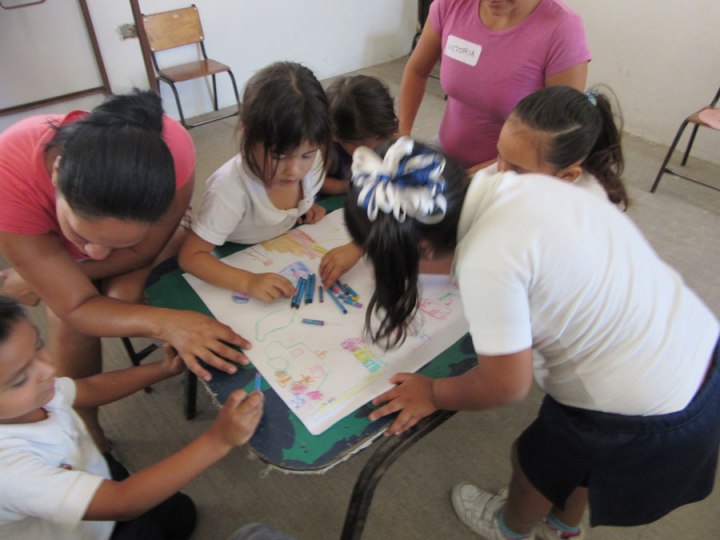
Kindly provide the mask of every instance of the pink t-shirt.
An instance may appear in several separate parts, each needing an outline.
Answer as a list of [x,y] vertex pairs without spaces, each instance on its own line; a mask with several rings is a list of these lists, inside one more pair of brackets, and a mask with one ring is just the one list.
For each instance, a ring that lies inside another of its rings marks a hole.
[[[0,134],[0,221],[0,231],[27,235],[56,234],[74,259],[88,258],[75,245],[64,237],[58,223],[56,212],[56,193],[45,163],[45,147],[55,134],[50,124],[65,125],[77,120],[88,114],[84,111],[74,111],[64,115],[38,115],[29,117],[13,125]],[[173,156],[177,190],[187,183],[195,169],[195,150],[191,137],[181,125],[165,114],[163,120],[163,138]]]
[[545,79],[580,63],[589,61],[591,57],[580,17],[559,0],[542,0],[533,12],[517,26],[503,31],[492,31],[485,26],[479,16],[479,0],[435,0],[431,5],[429,17],[434,30],[441,36],[442,52],[440,79],[443,90],[448,95],[446,108],[439,131],[440,142],[446,153],[467,167],[496,157],[496,146],[503,123],[520,100],[543,86]]

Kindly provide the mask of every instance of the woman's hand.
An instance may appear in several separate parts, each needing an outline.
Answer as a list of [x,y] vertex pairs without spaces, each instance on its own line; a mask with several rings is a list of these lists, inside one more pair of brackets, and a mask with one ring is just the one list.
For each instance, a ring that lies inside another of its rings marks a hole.
[[341,276],[353,267],[363,256],[363,251],[355,242],[349,243],[332,249],[325,254],[322,259],[319,266],[320,279],[325,287],[331,287],[337,280]]
[[3,281],[0,287],[0,294],[12,297],[21,303],[28,306],[35,306],[39,303],[41,299],[23,278],[11,267],[0,272],[0,276]]
[[294,292],[294,286],[287,278],[275,273],[264,273],[260,274],[252,274],[249,279],[246,292],[252,296],[266,302],[270,302],[282,297],[288,298],[292,296]]
[[205,315],[192,311],[164,310],[165,315],[162,323],[163,329],[158,338],[167,342],[175,348],[189,370],[205,381],[212,379],[210,373],[202,366],[201,361],[218,369],[231,374],[237,372],[237,367],[230,362],[246,365],[250,362],[245,355],[231,347],[232,344],[245,350],[251,348],[251,343],[237,334],[227,325]]
[[318,204],[314,203],[306,213],[298,219],[298,224],[311,224],[316,223],[322,219],[326,214],[326,210]]
[[438,410],[433,397],[433,379],[422,375],[407,373],[398,373],[388,381],[397,386],[375,398],[371,404],[380,407],[369,415],[369,420],[374,421],[385,416],[399,411],[399,415],[386,431],[385,435],[399,435],[415,425],[420,420]]

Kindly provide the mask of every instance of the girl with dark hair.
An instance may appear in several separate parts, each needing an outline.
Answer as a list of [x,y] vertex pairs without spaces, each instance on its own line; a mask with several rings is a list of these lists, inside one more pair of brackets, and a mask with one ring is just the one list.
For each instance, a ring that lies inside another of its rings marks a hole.
[[[547,393],[537,420],[520,435],[512,450],[513,475],[508,489],[495,496],[465,482],[453,488],[452,503],[463,522],[486,539],[586,537],[579,524],[589,500],[591,525],[637,525],[655,521],[678,506],[705,498],[712,490],[720,441],[720,353],[718,320],[672,268],[662,262],[629,218],[593,194],[546,175],[478,172],[469,183],[463,168],[436,151],[402,137],[381,158],[365,147],[356,151],[353,163],[353,183],[346,205],[346,223],[354,240],[362,247],[375,268],[376,289],[368,308],[366,328],[373,341],[392,346],[401,342],[418,307],[417,277],[420,261],[454,253],[453,265],[478,362],[477,368],[457,377],[433,379],[417,374],[398,373],[389,380],[395,387],[374,399],[371,420],[397,413],[386,433],[399,435],[436,410],[482,410],[524,399],[534,380]],[[373,312],[381,320],[377,327],[369,326]]]
[[[335,143],[335,151],[323,187],[324,192],[337,194],[347,192],[351,175],[352,156],[355,150],[362,146],[374,148],[394,137],[397,130],[398,120],[395,114],[393,100],[386,85],[378,79],[363,75],[338,78],[327,90]],[[322,281],[327,285],[334,283],[337,278],[351,268],[362,256],[362,251],[357,244],[351,242],[332,249],[323,256],[319,270]]]
[[[171,241],[187,208],[193,191],[195,158],[192,140],[181,126],[163,113],[159,97],[152,92],[138,92],[113,96],[89,113],[77,110],[66,115],[40,115],[21,120],[0,135],[0,249],[13,268],[5,271],[2,293],[21,299],[25,304],[47,303],[49,322],[49,346],[60,373],[77,379],[94,374],[101,370],[101,348],[98,336],[148,336],[172,343],[192,371],[206,379],[210,376],[197,359],[232,373],[236,368],[222,358],[245,363],[247,359],[228,345],[233,344],[244,347],[250,345],[227,326],[198,313],[155,308],[142,304],[143,285],[153,265],[178,249]],[[83,411],[85,421],[102,451],[109,450],[94,411]]]
[[248,81],[244,91],[238,129],[241,133],[240,153],[227,162],[208,179],[204,197],[189,233],[180,250],[179,263],[184,270],[211,284],[250,295],[265,301],[272,301],[282,296],[289,297],[294,291],[294,285],[281,275],[273,273],[256,274],[227,265],[213,255],[211,250],[227,241],[245,244],[252,244],[271,239],[290,230],[296,222],[314,223],[322,218],[326,211],[313,201],[324,180],[325,162],[331,140],[331,132],[326,95],[320,83],[309,69],[297,63],[279,62],[268,66],[258,72]]
[[624,166],[620,135],[621,130],[616,126],[610,100],[596,89],[585,93],[566,86],[555,86],[541,89],[526,97],[514,108],[500,133],[496,169],[502,171],[512,170],[518,173],[536,172],[550,175],[600,193],[615,204],[627,208],[629,200],[621,178]]
[[399,122],[395,113],[393,99],[386,84],[376,78],[364,75],[337,78],[326,90],[328,98],[333,134],[335,141],[334,150],[322,191],[329,194],[338,194],[347,192],[351,175],[350,167],[354,150],[361,146],[373,148],[395,136]]

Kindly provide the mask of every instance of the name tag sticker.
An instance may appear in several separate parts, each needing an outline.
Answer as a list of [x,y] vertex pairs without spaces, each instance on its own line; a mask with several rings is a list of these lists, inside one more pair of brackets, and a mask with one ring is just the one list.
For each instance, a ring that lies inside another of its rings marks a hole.
[[447,57],[454,59],[470,66],[475,66],[479,59],[480,54],[482,50],[482,46],[460,38],[450,35],[446,42],[444,53]]

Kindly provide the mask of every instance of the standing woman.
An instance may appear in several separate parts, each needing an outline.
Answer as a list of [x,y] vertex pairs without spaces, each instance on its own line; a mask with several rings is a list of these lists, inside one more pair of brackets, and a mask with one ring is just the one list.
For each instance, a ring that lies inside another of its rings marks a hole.
[[432,69],[440,60],[440,82],[448,99],[438,135],[443,151],[468,169],[477,170],[494,159],[500,130],[509,113],[520,100],[540,88],[562,84],[584,91],[590,54],[581,19],[560,0],[435,0],[431,5],[428,20],[404,70],[398,100],[399,134],[410,135]]
[[[151,92],[137,92],[112,97],[89,113],[77,110],[66,115],[39,115],[22,120],[0,134],[0,249],[13,268],[5,271],[2,292],[31,305],[43,299],[48,309],[50,350],[61,374],[78,379],[101,371],[100,336],[149,336],[172,344],[192,371],[204,379],[211,377],[198,360],[232,373],[237,368],[223,359],[247,363],[247,359],[228,345],[246,347],[250,344],[225,325],[195,312],[162,309],[141,304],[144,281],[157,258],[172,255],[170,243],[188,206],[193,191],[195,159],[193,143],[185,129],[163,113],[159,97]],[[108,448],[94,411],[86,411],[84,418],[102,451]]]
[[[368,306],[366,327],[372,340],[392,346],[402,341],[418,307],[418,274],[420,259],[433,259],[454,253],[454,269],[478,362],[477,367],[460,376],[432,379],[418,374],[398,373],[388,381],[395,386],[373,400],[372,420],[397,412],[387,434],[400,434],[436,410],[482,410],[524,399],[534,379],[546,394],[536,420],[517,439],[511,454],[513,473],[508,492],[493,495],[467,482],[454,487],[451,501],[463,523],[488,540],[585,538],[579,523],[589,502],[591,525],[631,526],[652,522],[681,505],[701,500],[713,491],[720,439],[720,354],[718,319],[673,270],[659,258],[629,218],[593,193],[546,175],[478,172],[469,184],[462,166],[409,139],[401,137],[381,158],[365,147],[355,151],[353,162],[353,185],[346,203],[346,222],[352,236],[373,264],[377,286]],[[374,313],[381,323],[370,326]]]

